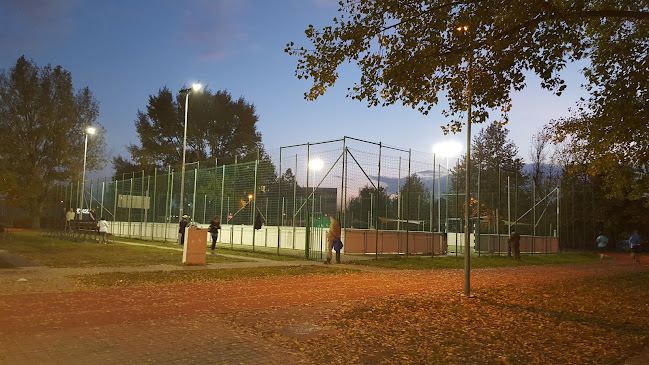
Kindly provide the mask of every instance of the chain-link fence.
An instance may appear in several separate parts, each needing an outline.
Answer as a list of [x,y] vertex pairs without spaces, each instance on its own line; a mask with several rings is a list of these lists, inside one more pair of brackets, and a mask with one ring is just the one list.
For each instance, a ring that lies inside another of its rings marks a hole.
[[[109,219],[113,235],[155,240],[177,241],[181,184],[184,184],[183,211],[197,226],[205,228],[215,216],[221,217],[222,231],[218,240],[223,243],[299,250],[312,253],[326,249],[326,237],[320,228],[318,239],[311,238],[307,227],[328,228],[330,216],[342,223],[346,253],[462,254],[466,220],[464,214],[465,193],[463,188],[461,162],[458,158],[441,158],[431,153],[418,152],[346,137],[338,140],[282,147],[268,152],[268,158],[220,166],[218,160],[187,163],[184,179],[180,176],[180,168],[172,166],[147,174],[142,170],[112,181],[96,181],[76,182],[60,188],[59,193],[63,208],[77,210],[77,219]],[[473,253],[507,254],[507,235],[514,229],[523,235],[522,250],[529,252],[555,253],[560,249],[557,236],[560,232],[560,189],[549,185],[537,186],[524,177],[484,171],[474,166],[477,172],[472,182],[470,228]],[[252,229],[256,219],[264,223],[262,229]]]

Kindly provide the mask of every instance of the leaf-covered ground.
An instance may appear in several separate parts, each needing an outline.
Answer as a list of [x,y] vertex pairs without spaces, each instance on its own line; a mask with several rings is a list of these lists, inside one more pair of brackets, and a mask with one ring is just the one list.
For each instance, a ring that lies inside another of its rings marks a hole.
[[[460,364],[472,363],[489,364],[590,364],[615,363],[649,347],[649,272],[639,272],[612,276],[560,281],[539,285],[510,286],[478,289],[475,298],[467,298],[451,293],[426,293],[367,299],[317,307],[298,316],[287,318],[272,310],[256,314],[255,321],[243,321],[240,315],[232,320],[283,345],[305,353],[317,363],[352,364],[391,364],[396,363],[419,364],[443,363]],[[288,324],[299,324],[310,318],[314,325],[325,330],[313,338],[288,337],[277,334]]]

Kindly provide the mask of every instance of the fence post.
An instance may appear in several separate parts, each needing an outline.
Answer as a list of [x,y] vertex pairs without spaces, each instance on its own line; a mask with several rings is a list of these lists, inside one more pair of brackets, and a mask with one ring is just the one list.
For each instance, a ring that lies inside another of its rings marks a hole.
[[409,149],[408,170],[407,186],[406,193],[407,206],[406,211],[406,257],[409,257],[409,231],[410,227],[409,223],[410,207],[410,185],[412,184],[412,180],[410,175],[411,173],[411,149]]
[[[284,201],[281,195],[281,184],[283,172],[282,167],[282,147],[280,147],[279,157],[278,190],[278,199],[277,203],[278,207],[277,222],[277,254],[280,255],[281,226],[283,223],[283,205]],[[282,203],[280,208],[280,198]]]
[[133,192],[134,172],[130,180],[130,188],[128,202],[128,237],[131,238],[131,220],[132,200]]
[[143,225],[147,224],[145,223],[143,224],[144,219],[143,214],[144,216],[146,211],[144,208],[144,203],[143,205],[144,197],[144,182],[145,172],[143,168],[142,172],[141,187],[141,192],[140,199],[141,203],[140,212],[140,228],[139,233],[140,239],[142,239]]
[[195,170],[194,171],[194,185],[193,190],[192,209],[192,215],[191,220],[195,222],[196,221],[195,210],[196,193],[197,183],[197,178],[200,168],[200,161],[197,161],[197,166]]
[[255,219],[257,212],[257,208],[256,204],[257,198],[257,179],[258,175],[259,155],[259,149],[257,149],[257,157],[255,161],[254,179],[253,186],[253,210],[252,214],[253,222],[253,228],[252,233],[253,235],[252,246],[253,252],[255,249],[256,234],[255,223]]
[[296,209],[297,209],[296,205],[297,185],[298,163],[298,157],[296,153],[295,158],[295,169],[294,178],[293,201],[292,224],[293,228],[292,237],[292,249],[295,249],[296,229]]
[[153,242],[154,238],[154,234],[156,219],[156,213],[157,187],[157,166],[154,170],[154,184],[153,199],[152,220],[152,224],[151,239]]
[[377,191],[377,205],[375,217],[373,217],[375,224],[375,231],[376,235],[375,240],[375,254],[377,260],[378,258],[378,246],[379,226],[378,217],[380,209],[380,189],[381,167],[382,143],[383,142],[379,142],[379,151],[378,168]]

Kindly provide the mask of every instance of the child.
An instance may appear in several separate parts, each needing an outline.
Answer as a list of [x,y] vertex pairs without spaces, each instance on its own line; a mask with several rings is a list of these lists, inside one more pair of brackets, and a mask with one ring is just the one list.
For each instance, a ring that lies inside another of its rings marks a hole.
[[336,263],[339,264],[341,263],[340,258],[340,252],[343,246],[343,244],[339,236],[334,239],[333,246],[334,251],[335,249],[336,255]]

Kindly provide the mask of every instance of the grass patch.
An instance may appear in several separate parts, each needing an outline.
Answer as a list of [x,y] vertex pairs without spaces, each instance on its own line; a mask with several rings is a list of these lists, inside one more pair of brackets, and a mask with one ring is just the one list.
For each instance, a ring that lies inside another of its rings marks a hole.
[[[137,246],[118,243],[112,243],[107,245],[90,242],[88,243],[72,242],[44,237],[38,232],[15,232],[16,239],[11,242],[0,242],[0,248],[46,266],[55,267],[109,267],[132,266],[142,266],[166,264],[171,265],[182,265],[182,251],[176,250],[168,250],[155,247]],[[248,260],[231,258],[217,255],[209,255],[206,263],[233,262],[239,262]]]
[[307,266],[243,268],[210,270],[182,270],[146,272],[116,272],[75,276],[76,279],[87,285],[99,287],[106,287],[165,284],[176,283],[189,283],[220,280],[227,280],[251,278],[281,277],[294,276],[353,273],[358,271],[348,269],[307,265]]
[[[599,256],[593,253],[571,253],[569,254],[554,254],[522,255],[522,261],[516,261],[511,258],[504,256],[483,255],[479,257],[475,256],[471,256],[471,268],[494,268],[545,265],[568,264],[599,262]],[[352,264],[407,270],[455,269],[459,269],[464,267],[464,256],[454,256],[416,257],[392,256],[390,257],[381,257],[377,260],[365,260],[351,261]]]
[[[235,245],[232,249],[230,244],[221,243],[217,243],[216,248],[217,253],[241,256],[245,257],[266,259],[276,261],[293,261],[304,260],[303,251],[289,250],[284,249],[280,250],[280,255],[277,254],[276,248],[266,247],[258,247],[253,251],[251,246]],[[144,240],[133,238],[115,237],[116,241],[130,242],[144,244],[155,246],[172,247],[181,247],[171,242]]]

